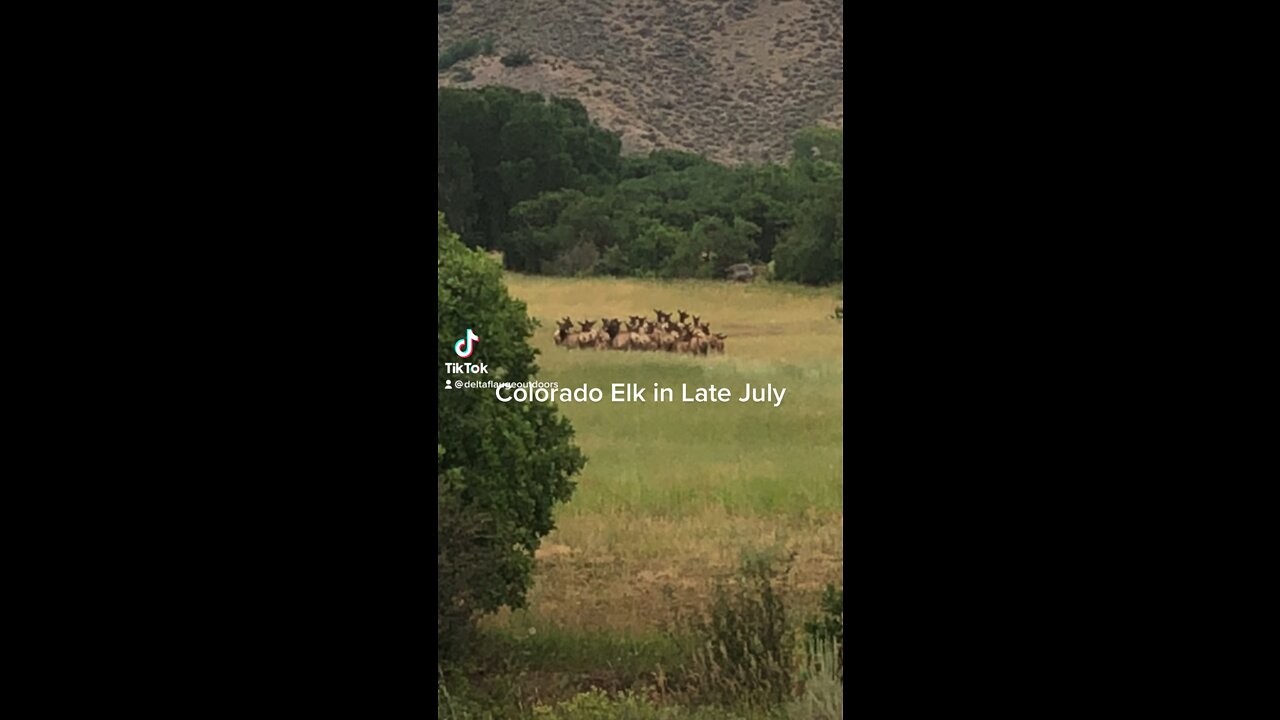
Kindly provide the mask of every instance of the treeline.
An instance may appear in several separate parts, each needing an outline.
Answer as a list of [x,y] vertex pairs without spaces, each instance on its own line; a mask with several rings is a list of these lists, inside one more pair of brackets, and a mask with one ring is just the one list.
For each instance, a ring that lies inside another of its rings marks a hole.
[[563,275],[603,274],[648,277],[722,277],[729,265],[772,263],[776,278],[818,285],[843,279],[843,131],[816,127],[800,132],[793,142],[793,158],[789,164],[727,167],[688,153],[658,150],[646,157],[622,157],[618,138],[593,124],[578,101],[490,86],[476,90],[438,90],[438,207],[468,244],[502,251],[508,268],[524,272]]

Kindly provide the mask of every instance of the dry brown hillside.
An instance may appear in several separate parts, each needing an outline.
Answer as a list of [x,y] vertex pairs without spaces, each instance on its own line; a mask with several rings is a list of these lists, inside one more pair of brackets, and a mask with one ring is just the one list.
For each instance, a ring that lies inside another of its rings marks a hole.
[[[438,49],[460,40],[492,34],[500,54],[519,48],[533,53],[533,65],[505,68],[496,56],[473,58],[438,74],[438,86],[504,85],[579,99],[598,123],[622,135],[624,152],[645,152],[659,147],[696,151],[722,162],[781,161],[788,157],[789,139],[796,130],[812,124],[843,126],[843,4],[836,0],[453,0],[453,11],[438,15]],[[457,67],[469,68],[475,79],[463,83],[454,78]]]

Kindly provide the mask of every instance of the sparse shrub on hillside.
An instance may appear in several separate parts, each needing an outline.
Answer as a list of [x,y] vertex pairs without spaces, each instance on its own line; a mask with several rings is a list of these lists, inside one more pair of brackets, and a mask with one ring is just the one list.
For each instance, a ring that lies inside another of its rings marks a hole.
[[482,45],[480,39],[473,38],[449,45],[444,52],[438,56],[438,71],[446,70],[458,62],[471,58],[480,53]]
[[475,78],[474,73],[469,68],[463,67],[458,67],[453,74],[454,79],[460,82],[470,82]]
[[443,71],[457,63],[479,55],[492,55],[495,51],[495,38],[491,35],[487,35],[482,38],[472,38],[452,44],[438,58],[438,71]]
[[507,67],[518,67],[532,64],[533,60],[531,55],[528,51],[522,50],[517,50],[509,53],[501,57],[500,62]]
[[453,8],[453,4],[452,0],[438,0],[438,14],[444,14],[450,12]]
[[[505,48],[535,49],[537,65],[559,57],[578,66],[591,66],[602,82],[597,92],[618,110],[632,138],[643,138],[646,126],[661,127],[665,138],[727,162],[786,162],[792,134],[809,124],[841,122],[843,5],[831,2],[778,3],[774,0],[750,0],[751,10],[738,19],[725,0],[717,2],[650,2],[622,4],[605,0],[567,2],[536,2],[531,4],[492,2],[457,3],[458,11],[442,18],[446,43],[482,28],[503,27]],[[547,76],[538,80],[558,85],[557,92],[568,94],[578,83]],[[694,99],[703,101],[700,112],[689,111]]]

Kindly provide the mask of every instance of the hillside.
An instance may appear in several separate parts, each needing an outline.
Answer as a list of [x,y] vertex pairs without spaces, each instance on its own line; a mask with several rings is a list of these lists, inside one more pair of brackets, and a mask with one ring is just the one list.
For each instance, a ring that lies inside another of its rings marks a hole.
[[[492,35],[499,55],[514,50],[528,50],[535,61],[524,67],[504,67],[497,55],[474,57],[438,74],[438,86],[500,85],[577,98],[600,125],[621,135],[624,153],[643,153],[659,148],[693,151],[723,163],[786,161],[791,137],[800,128],[816,124],[843,127],[843,3],[831,0],[451,0],[452,9],[438,15],[438,50],[470,38]],[[464,68],[475,77],[463,83],[458,68]]]

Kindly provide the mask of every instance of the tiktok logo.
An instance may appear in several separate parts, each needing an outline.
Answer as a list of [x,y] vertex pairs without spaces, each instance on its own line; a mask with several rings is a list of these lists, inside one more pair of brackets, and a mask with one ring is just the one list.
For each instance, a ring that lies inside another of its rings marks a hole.
[[[468,327],[465,337],[456,342],[454,348],[455,352],[459,357],[466,358],[470,357],[474,351],[473,343],[478,342],[480,338]],[[463,347],[465,343],[465,352]]]

